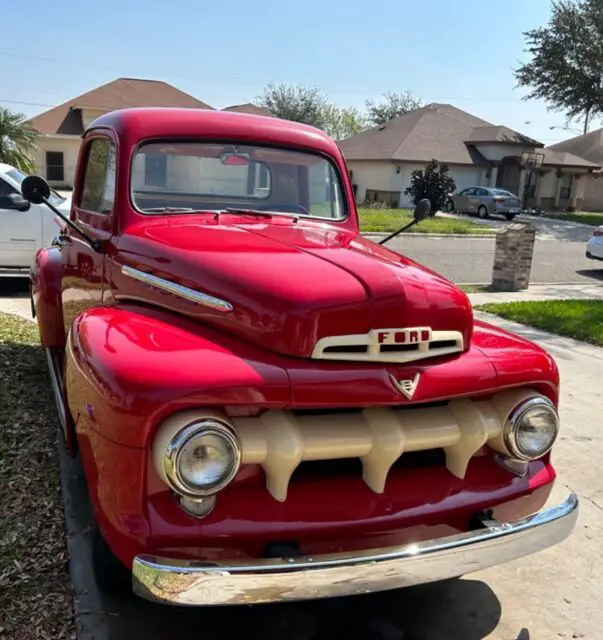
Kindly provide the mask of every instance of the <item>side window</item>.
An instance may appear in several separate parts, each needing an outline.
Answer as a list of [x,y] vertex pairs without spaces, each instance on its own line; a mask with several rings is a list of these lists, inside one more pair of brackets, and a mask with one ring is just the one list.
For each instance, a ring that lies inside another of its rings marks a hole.
[[116,160],[114,144],[109,139],[95,139],[89,145],[82,192],[79,205],[83,210],[99,213],[112,213],[115,194],[115,170]]
[[8,196],[13,193],[17,193],[17,191],[4,180],[0,178],[0,209],[13,208],[8,200]]
[[463,196],[467,196],[474,195],[474,190],[473,188],[469,188],[464,190],[459,194]]
[[481,196],[487,196],[489,195],[487,190],[483,189],[479,188],[481,189],[476,189],[476,195]]

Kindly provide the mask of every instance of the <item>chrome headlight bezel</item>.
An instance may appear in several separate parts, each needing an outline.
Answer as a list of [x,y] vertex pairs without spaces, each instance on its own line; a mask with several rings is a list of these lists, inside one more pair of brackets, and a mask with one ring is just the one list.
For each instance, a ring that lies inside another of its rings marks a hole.
[[[233,479],[239,470],[241,461],[241,446],[237,435],[233,428],[225,423],[213,418],[197,420],[184,427],[173,436],[166,446],[163,464],[166,477],[173,490],[185,498],[196,499],[212,496],[224,489]],[[191,485],[182,476],[180,469],[180,457],[191,440],[206,435],[213,435],[222,438],[232,450],[233,458],[233,464],[226,475],[217,483],[206,489]]]
[[[556,441],[559,431],[559,417],[557,409],[553,403],[547,398],[543,396],[537,396],[524,401],[516,406],[510,414],[503,428],[503,436],[506,449],[513,458],[523,461],[533,461],[541,458],[551,451]],[[547,448],[535,456],[527,454],[522,450],[518,443],[517,435],[523,421],[530,412],[537,408],[541,410],[544,409],[548,412],[552,419],[551,423],[554,427],[553,432],[553,436]]]

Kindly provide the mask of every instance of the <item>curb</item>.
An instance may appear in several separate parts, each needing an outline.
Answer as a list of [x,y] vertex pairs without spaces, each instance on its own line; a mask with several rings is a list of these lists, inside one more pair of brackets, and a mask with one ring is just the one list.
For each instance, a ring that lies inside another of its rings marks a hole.
[[[493,240],[496,236],[496,232],[491,233],[477,234],[452,234],[430,233],[401,233],[396,237],[413,238],[451,238],[476,239],[474,238]],[[391,234],[390,233],[380,232],[361,232],[360,236],[369,238],[371,237],[378,238],[384,238]]]

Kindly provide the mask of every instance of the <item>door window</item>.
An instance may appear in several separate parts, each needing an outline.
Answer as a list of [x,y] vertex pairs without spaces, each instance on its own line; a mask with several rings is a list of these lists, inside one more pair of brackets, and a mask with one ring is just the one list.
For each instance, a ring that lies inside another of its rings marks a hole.
[[0,179],[0,209],[10,209],[14,208],[8,197],[10,194],[17,193],[17,191],[3,179]]
[[109,139],[99,138],[93,140],[88,147],[88,151],[81,196],[79,204],[81,208],[87,211],[104,214],[112,213],[115,194],[115,172],[116,164],[115,147]]

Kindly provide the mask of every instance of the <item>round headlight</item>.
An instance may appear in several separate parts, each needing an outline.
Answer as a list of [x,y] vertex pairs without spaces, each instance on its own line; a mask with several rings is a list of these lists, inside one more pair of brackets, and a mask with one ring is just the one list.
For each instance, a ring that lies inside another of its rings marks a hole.
[[166,475],[173,488],[182,495],[190,497],[197,497],[213,495],[225,487],[234,477],[239,469],[241,453],[236,433],[227,425],[216,420],[203,420],[189,425],[176,434],[168,444],[164,460],[164,467]]
[[516,407],[508,418],[504,432],[505,445],[512,456],[522,460],[533,460],[544,456],[552,447],[557,437],[559,426],[559,420],[557,411],[553,403],[544,397],[530,398]]

